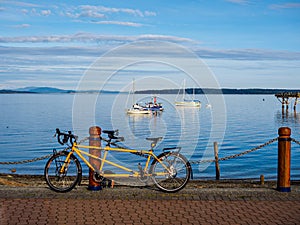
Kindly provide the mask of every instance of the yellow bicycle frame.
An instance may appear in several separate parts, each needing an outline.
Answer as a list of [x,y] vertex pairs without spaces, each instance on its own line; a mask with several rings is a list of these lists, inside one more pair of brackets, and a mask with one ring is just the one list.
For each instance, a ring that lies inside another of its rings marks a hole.
[[[106,159],[109,151],[121,152],[128,153],[136,153],[144,155],[148,155],[145,166],[143,169],[143,176],[152,176],[152,174],[148,174],[148,169],[152,156],[156,160],[165,168],[165,172],[156,173],[155,175],[160,176],[164,176],[169,174],[170,170],[153,152],[153,150],[140,150],[120,148],[113,148],[108,146],[104,147],[91,146],[85,145],[78,145],[75,141],[66,159],[65,163],[62,167],[60,172],[63,173],[67,164],[69,163],[71,155],[75,153],[80,157],[87,166],[95,172],[96,172],[101,176],[108,178],[119,177],[142,177],[140,171],[136,171],[121,165],[113,162]],[[105,163],[109,164],[113,166],[128,172],[129,173],[115,174],[104,174],[103,169]],[[105,151],[103,157],[98,157],[80,149],[80,148],[87,149],[93,149]],[[94,167],[84,156],[84,155],[97,160],[101,161],[99,169]]]

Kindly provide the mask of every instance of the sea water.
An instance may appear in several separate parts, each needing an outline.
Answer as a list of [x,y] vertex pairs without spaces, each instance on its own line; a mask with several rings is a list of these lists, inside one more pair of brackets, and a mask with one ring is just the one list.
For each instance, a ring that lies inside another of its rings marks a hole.
[[[126,94],[5,94],[0,94],[0,162],[14,162],[41,157],[51,153],[53,148],[60,150],[67,146],[60,146],[53,136],[56,128],[66,131],[71,130],[77,134],[80,139],[88,136],[89,127],[96,125],[103,129],[119,129],[119,135],[126,138],[122,145],[136,149],[149,149],[151,142],[145,141],[146,137],[164,137],[154,150],[158,155],[164,147],[181,147],[181,152],[192,162],[193,176],[197,179],[215,179],[215,164],[210,162],[203,163],[203,160],[209,160],[214,158],[214,142],[218,142],[219,158],[235,155],[256,148],[274,138],[278,137],[278,128],[283,127],[291,127],[293,139],[300,140],[300,105],[295,112],[291,106],[289,111],[282,110],[280,102],[272,95],[224,95],[212,104],[209,97],[202,95],[195,96],[202,103],[200,108],[174,107],[175,95],[157,95],[157,101],[163,104],[164,109],[162,113],[147,115],[127,115],[126,110],[131,104],[131,97]],[[258,178],[263,174],[266,179],[276,179],[277,173],[277,141],[269,145],[242,156],[220,162],[221,178],[235,179]],[[0,164],[0,173],[10,173],[15,170],[19,174],[43,174],[45,164],[47,159],[23,164]],[[144,158],[131,154],[118,153],[110,154],[109,158],[130,168],[137,169],[138,162],[144,164]],[[291,167],[291,179],[300,179],[300,146],[292,142]],[[151,100],[152,95],[138,95],[135,100],[144,103]],[[84,174],[89,170],[84,169]],[[114,168],[107,168],[114,171]]]

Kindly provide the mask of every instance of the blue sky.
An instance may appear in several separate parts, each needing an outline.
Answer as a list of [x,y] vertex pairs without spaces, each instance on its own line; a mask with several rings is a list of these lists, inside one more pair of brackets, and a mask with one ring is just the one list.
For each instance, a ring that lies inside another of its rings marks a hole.
[[[67,89],[75,89],[85,73],[100,56],[117,47],[139,41],[165,41],[178,44],[192,51],[209,67],[214,74],[221,87],[228,88],[295,88],[300,89],[300,1],[289,1],[233,0],[155,1],[119,1],[22,1],[0,0],[0,89],[7,88],[16,88],[28,86],[50,86]],[[166,73],[165,67],[156,64],[144,69],[139,65],[135,67],[125,68],[121,76],[129,76],[127,82],[142,73],[147,73],[150,67],[153,76]],[[120,82],[115,82],[111,79],[110,89],[117,90],[127,85]],[[167,71],[180,80],[180,73],[172,68]],[[157,88],[173,88],[160,84]],[[150,88],[146,85],[139,88]],[[171,55],[166,52],[166,58]]]

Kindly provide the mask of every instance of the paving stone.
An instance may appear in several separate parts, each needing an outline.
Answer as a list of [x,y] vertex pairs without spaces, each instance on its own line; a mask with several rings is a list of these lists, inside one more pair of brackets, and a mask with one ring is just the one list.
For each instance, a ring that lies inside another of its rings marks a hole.
[[0,225],[15,224],[127,224],[241,224],[300,224],[300,183],[293,185],[291,193],[282,193],[275,190],[273,185],[260,186],[231,182],[226,183],[218,182],[209,182],[201,186],[192,184],[180,192],[172,194],[163,193],[155,189],[118,186],[113,189],[107,188],[97,192],[88,191],[86,186],[80,186],[70,192],[61,194],[49,190],[45,184],[37,186],[21,186],[15,187],[0,185]]

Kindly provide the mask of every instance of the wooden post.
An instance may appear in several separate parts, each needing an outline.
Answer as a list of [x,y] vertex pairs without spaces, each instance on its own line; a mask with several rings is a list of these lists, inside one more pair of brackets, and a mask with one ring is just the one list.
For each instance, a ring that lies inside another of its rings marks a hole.
[[[92,127],[90,127],[89,130],[90,137],[89,138],[89,145],[92,146],[101,147],[101,142],[100,138],[101,132],[101,128],[96,126]],[[102,189],[101,184],[100,182],[96,182],[93,177],[94,177],[94,171],[90,169],[89,170],[89,181],[88,190],[90,190],[97,191]],[[89,161],[90,163],[97,168],[100,168],[100,161],[92,158],[91,156],[89,159]],[[101,156],[101,153],[99,149],[94,149],[90,148],[89,151],[90,154],[99,157]]]
[[214,142],[214,148],[215,160],[216,176],[216,180],[219,180],[220,178],[220,169],[219,165],[218,152],[218,143],[216,142]]
[[287,127],[280,127],[278,131],[279,136],[278,141],[278,165],[277,186],[277,190],[281,192],[289,192],[291,191],[290,184],[290,166],[291,158],[290,160],[291,152],[291,141],[290,137],[291,133],[291,129]]
[[264,185],[264,175],[260,175],[260,184],[263,185]]

